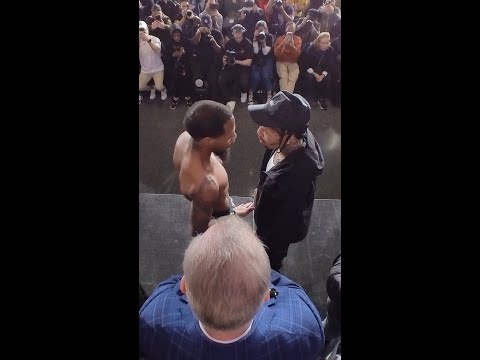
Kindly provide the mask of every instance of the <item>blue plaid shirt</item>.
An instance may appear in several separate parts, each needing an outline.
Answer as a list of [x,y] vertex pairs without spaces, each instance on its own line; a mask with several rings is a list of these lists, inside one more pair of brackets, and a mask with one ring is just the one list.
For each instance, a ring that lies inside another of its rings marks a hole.
[[279,293],[276,299],[272,298],[263,304],[255,316],[251,329],[246,336],[231,344],[221,344],[208,339],[200,329],[198,320],[191,311],[185,296],[179,290],[181,275],[175,275],[159,284],[140,310],[139,332],[140,350],[147,359],[192,360],[247,360],[317,359],[324,345],[324,334],[320,315],[315,307],[302,288],[291,280],[272,269],[271,278],[271,287],[275,287]]

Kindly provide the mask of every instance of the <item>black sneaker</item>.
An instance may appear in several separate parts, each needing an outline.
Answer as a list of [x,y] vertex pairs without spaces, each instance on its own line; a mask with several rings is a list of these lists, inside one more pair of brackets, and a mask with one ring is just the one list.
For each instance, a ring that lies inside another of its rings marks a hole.
[[179,99],[176,100],[172,98],[171,104],[170,108],[172,109],[176,109],[177,105],[178,105]]
[[187,98],[185,98],[186,105],[189,107],[192,106],[193,102],[191,97]]
[[325,100],[326,99],[319,99],[319,101],[318,102],[321,110],[327,110],[327,104]]

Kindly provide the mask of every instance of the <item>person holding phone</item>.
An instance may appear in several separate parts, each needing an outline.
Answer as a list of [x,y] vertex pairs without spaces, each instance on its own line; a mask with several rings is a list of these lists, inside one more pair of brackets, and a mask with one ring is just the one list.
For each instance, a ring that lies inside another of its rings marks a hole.
[[181,11],[174,20],[174,25],[182,30],[182,35],[191,41],[196,31],[201,25],[201,21],[199,17],[193,12],[188,0],[182,0],[180,3],[180,7]]
[[[161,99],[164,100],[167,98],[167,90],[163,83],[164,79],[164,64],[161,58],[161,51],[162,47],[160,39],[157,37],[150,35],[147,24],[143,21],[139,21],[139,57],[141,68],[139,76],[139,92],[150,89],[150,99],[153,100],[156,98],[156,90],[161,91]],[[155,86],[148,86],[148,82],[153,78]],[[141,104],[142,99],[142,95],[139,93],[139,104]]]
[[160,6],[164,14],[170,18],[171,19],[175,19],[176,15],[181,12],[180,11],[180,6],[178,2],[177,1],[167,0],[158,0],[154,1]]
[[278,37],[274,45],[274,54],[276,58],[276,68],[280,79],[279,82],[280,90],[285,90],[294,93],[295,85],[299,75],[299,68],[297,61],[300,55],[302,42],[301,38],[293,34],[296,27],[292,21],[286,24],[286,34]]
[[272,50],[273,44],[273,36],[269,33],[267,23],[261,20],[257,22],[253,42],[253,57],[250,76],[250,88],[248,98],[248,105],[252,105],[254,102],[253,97],[254,91],[256,91],[258,85],[263,85],[267,95],[267,102],[271,100],[273,85],[273,68],[274,58]]
[[289,22],[294,20],[294,8],[290,5],[288,5],[286,0],[269,0],[269,1],[266,7],[266,18],[269,25],[271,34],[278,36],[285,35],[285,25]]
[[305,17],[298,19],[296,24],[296,28],[295,35],[301,36],[302,42],[302,50],[306,49],[311,42],[315,40],[318,36],[320,32],[320,22],[322,14],[318,10],[314,9],[309,9]]
[[223,17],[221,13],[219,11],[219,5],[218,0],[207,0],[206,7],[205,5],[205,9],[199,16],[201,17],[206,14],[210,15],[210,16],[212,20],[212,28],[217,30],[222,31],[223,23]]
[[162,42],[166,43],[170,38],[170,33],[171,19],[163,13],[162,8],[157,4],[153,4],[151,12],[153,13],[148,17],[146,22],[149,27],[150,34],[154,36],[159,38]]
[[257,22],[265,19],[264,16],[263,10],[256,5],[255,1],[251,0],[245,0],[242,4],[243,7],[239,10],[240,14],[240,19],[239,17],[238,23],[242,24],[246,29],[245,37],[252,41],[253,41],[254,34]]

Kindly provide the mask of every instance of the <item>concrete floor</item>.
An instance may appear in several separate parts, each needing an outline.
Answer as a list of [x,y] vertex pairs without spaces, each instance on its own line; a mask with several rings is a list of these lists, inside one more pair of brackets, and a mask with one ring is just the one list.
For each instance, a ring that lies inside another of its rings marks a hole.
[[[174,194],[179,194],[178,180],[172,162],[172,155],[176,139],[183,130],[183,118],[187,110],[186,104],[182,103],[174,110],[170,109],[170,97],[165,101],[161,101],[159,93],[155,100],[150,100],[147,95],[139,106],[139,193]],[[246,106],[238,102],[233,115],[236,117],[237,139],[231,150],[231,160],[225,165],[229,178],[231,195],[240,196],[250,196],[257,185],[261,160],[265,149],[258,141],[256,134],[258,126],[251,120]],[[312,109],[310,129],[317,139],[322,149],[325,160],[325,166],[323,174],[317,180],[317,188],[315,197],[319,199],[341,199],[341,109],[329,105],[328,110],[324,112],[318,108]]]

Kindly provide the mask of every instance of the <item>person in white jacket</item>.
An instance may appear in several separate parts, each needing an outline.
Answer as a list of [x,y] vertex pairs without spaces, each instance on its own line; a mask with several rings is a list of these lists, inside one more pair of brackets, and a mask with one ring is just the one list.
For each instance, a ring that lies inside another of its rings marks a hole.
[[[149,35],[148,26],[144,21],[139,21],[139,56],[141,68],[139,76],[139,91],[144,91],[150,89],[150,99],[155,99],[157,90],[161,92],[161,99],[164,100],[167,98],[167,90],[163,84],[164,76],[164,65],[161,56],[161,42],[159,38]],[[155,86],[150,87],[147,86],[148,82],[153,78]],[[139,93],[139,104],[142,100],[142,96]]]

